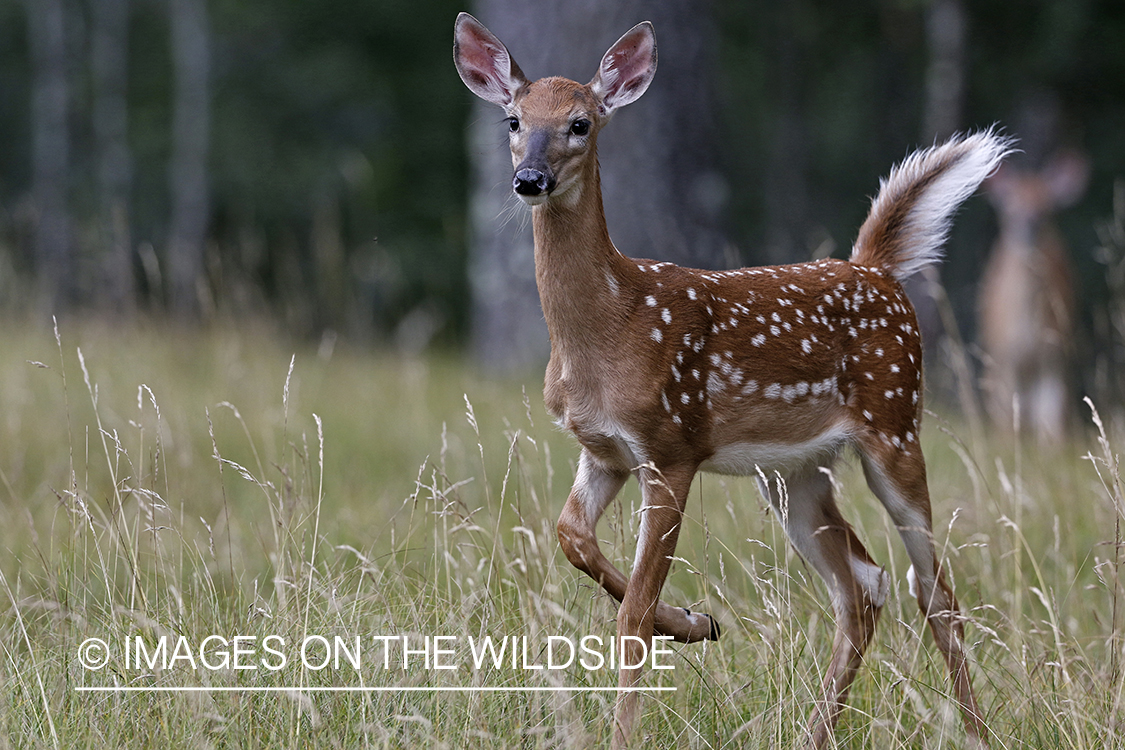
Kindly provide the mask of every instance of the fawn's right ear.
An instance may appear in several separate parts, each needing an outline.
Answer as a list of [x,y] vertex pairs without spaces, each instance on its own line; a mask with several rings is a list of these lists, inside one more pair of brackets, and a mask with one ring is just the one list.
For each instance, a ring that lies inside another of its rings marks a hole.
[[455,21],[454,61],[461,79],[473,93],[485,100],[506,108],[513,102],[516,94],[528,81],[501,41],[469,13],[461,12]]

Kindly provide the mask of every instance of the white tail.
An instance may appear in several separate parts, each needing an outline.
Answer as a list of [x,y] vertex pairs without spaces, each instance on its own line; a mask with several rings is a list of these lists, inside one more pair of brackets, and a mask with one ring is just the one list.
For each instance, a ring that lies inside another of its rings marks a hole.
[[991,130],[949,140],[946,144],[913,153],[901,164],[893,168],[888,178],[880,181],[880,190],[873,202],[869,216],[860,228],[851,259],[853,264],[887,269],[901,282],[925,267],[941,260],[943,246],[954,214],[961,203],[971,195],[985,178],[995,172],[1011,147],[1011,143]]
[[[849,446],[858,452],[870,487],[886,507],[911,556],[918,602],[947,661],[970,740],[987,747],[987,733],[972,690],[957,605],[935,556],[924,461],[918,439],[921,410],[921,344],[914,312],[897,279],[936,256],[953,211],[999,163],[1009,144],[992,131],[964,137],[912,156],[885,181],[851,259],[715,272],[627,258],[609,239],[602,207],[596,147],[597,136],[615,109],[640,97],[656,72],[656,44],[651,24],[638,24],[609,49],[589,85],[560,78],[526,80],[501,42],[475,19],[462,13],[456,21],[454,58],[460,75],[473,92],[505,108],[514,168],[513,189],[532,209],[537,282],[553,348],[544,386],[546,407],[582,444],[576,479],[557,526],[565,556],[621,602],[616,632],[646,640],[658,633],[687,643],[720,636],[714,618],[660,601],[692,479],[701,470],[771,478],[759,485],[777,511],[792,543],[830,589],[837,620],[833,652],[809,726],[809,744],[822,748],[828,741],[888,593],[890,577],[868,554],[835,503],[826,468]],[[632,473],[640,480],[644,505],[632,576],[615,568],[600,551],[594,528],[605,509]],[[635,692],[621,692],[616,706],[614,745],[628,743],[636,708]],[[639,663],[637,641],[622,639],[623,664]],[[619,686],[629,688],[640,678],[640,669],[621,669]]]
[[1066,247],[1054,222],[1054,212],[1077,201],[1084,192],[1089,172],[1088,160],[1076,152],[1065,151],[1058,154],[1040,171],[1003,167],[985,185],[999,218],[1000,232],[985,270],[979,295],[980,337],[986,364],[984,383],[990,415],[1002,429],[1011,430],[1019,423],[1029,426],[1043,446],[1057,443],[1066,435],[1069,389],[1068,380],[1075,321],[1075,302]]

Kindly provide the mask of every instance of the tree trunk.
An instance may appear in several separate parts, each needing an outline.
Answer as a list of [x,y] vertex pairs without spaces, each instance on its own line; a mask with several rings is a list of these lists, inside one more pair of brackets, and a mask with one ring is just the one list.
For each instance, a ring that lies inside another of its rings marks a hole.
[[[717,268],[724,264],[726,243],[721,227],[728,188],[719,169],[712,81],[716,41],[708,3],[642,2],[638,0],[610,3],[593,0],[545,0],[532,4],[508,0],[479,0],[476,6],[479,19],[502,39],[524,72],[532,79],[557,74],[585,83],[592,78],[603,54],[621,34],[643,19],[654,22],[660,61],[654,82],[642,100],[620,111],[599,138],[602,189],[610,234],[625,255],[665,260],[696,267]],[[511,196],[512,164],[500,111],[478,102],[472,114],[469,138],[472,167],[470,282],[473,296],[474,347],[478,358],[497,369],[511,369],[543,359],[549,346],[535,285],[533,247],[527,210]]]
[[801,68],[803,53],[798,26],[801,8],[792,0],[773,4],[768,12],[774,13],[773,19],[764,18],[763,22],[772,24],[778,33],[771,45],[768,73],[777,92],[776,118],[773,124],[770,144],[763,146],[769,150],[765,174],[760,177],[765,184],[766,234],[765,254],[759,262],[771,264],[786,264],[810,259],[809,231],[812,226],[809,218],[810,190],[808,176],[810,134],[806,125],[807,111],[804,89],[807,77]]
[[102,304],[120,314],[128,314],[135,309],[135,287],[132,261],[130,222],[131,156],[127,140],[127,67],[129,0],[96,0],[91,6],[92,41],[91,50],[94,89],[93,116],[94,139],[98,162],[99,211],[101,241],[99,270],[104,274],[105,282],[95,293],[102,295]]
[[925,108],[923,122],[922,143],[944,141],[960,129],[964,104],[966,69],[966,15],[961,0],[933,0],[926,11],[925,21],[928,61],[925,90]]
[[204,245],[208,228],[210,205],[207,163],[210,129],[210,37],[206,0],[169,0],[175,91],[173,122],[173,149],[170,176],[170,190],[172,198],[172,216],[168,244],[167,266],[171,312],[178,317],[189,319],[199,316],[203,297]]
[[33,72],[31,111],[33,179],[32,192],[36,218],[34,233],[34,264],[40,301],[50,312],[68,304],[71,292],[73,259],[68,198],[70,173],[69,100],[66,46],[66,13],[63,0],[27,0],[27,16]]

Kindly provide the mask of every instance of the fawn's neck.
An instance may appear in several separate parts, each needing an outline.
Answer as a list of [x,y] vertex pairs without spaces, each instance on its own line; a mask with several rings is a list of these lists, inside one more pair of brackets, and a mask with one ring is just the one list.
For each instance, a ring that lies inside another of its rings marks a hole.
[[576,194],[562,196],[533,208],[533,228],[537,284],[552,344],[553,356],[578,356],[612,345],[612,332],[623,324],[629,302],[629,282],[635,273],[635,265],[617,250],[610,239],[606,225],[596,162],[586,180],[580,185],[571,188]]

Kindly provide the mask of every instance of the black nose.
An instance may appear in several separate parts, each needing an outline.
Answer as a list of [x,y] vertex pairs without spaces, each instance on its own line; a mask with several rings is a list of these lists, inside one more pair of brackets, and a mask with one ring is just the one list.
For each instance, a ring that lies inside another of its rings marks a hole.
[[517,194],[527,196],[536,196],[550,192],[554,187],[555,183],[554,178],[537,169],[529,168],[524,168],[517,171],[513,179],[513,189]]

